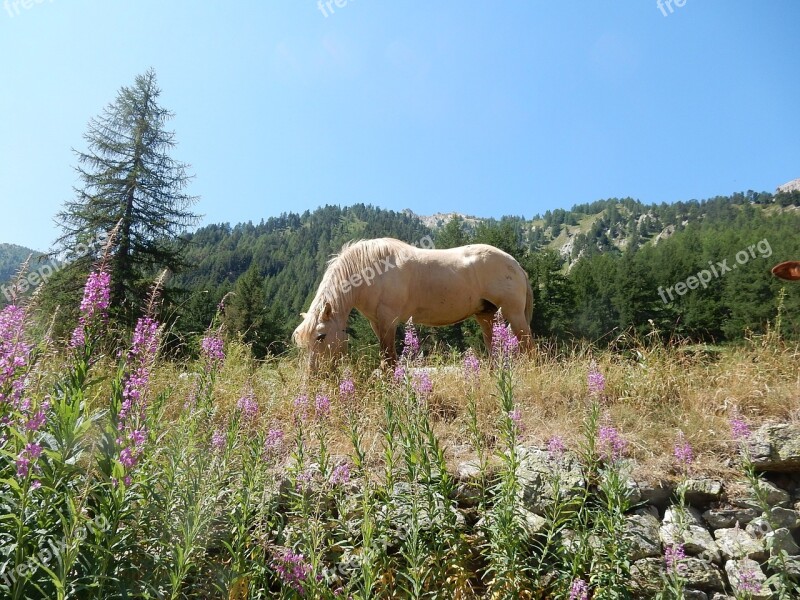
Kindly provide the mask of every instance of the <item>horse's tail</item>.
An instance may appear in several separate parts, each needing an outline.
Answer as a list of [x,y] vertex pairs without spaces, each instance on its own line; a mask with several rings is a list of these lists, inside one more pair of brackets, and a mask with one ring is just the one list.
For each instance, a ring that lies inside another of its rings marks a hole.
[[533,293],[532,288],[529,277],[528,278],[526,273],[527,291],[525,309],[525,316],[527,324],[530,325],[532,320],[533,312]]

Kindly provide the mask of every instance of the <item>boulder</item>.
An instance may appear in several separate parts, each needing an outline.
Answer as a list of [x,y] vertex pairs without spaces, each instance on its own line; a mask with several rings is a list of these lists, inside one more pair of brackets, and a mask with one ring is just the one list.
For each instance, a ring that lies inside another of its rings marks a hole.
[[687,555],[697,556],[718,564],[721,564],[721,556],[718,546],[709,532],[700,523],[700,518],[697,511],[671,508],[666,511],[665,516],[659,531],[659,538],[664,546],[676,546],[682,544]]

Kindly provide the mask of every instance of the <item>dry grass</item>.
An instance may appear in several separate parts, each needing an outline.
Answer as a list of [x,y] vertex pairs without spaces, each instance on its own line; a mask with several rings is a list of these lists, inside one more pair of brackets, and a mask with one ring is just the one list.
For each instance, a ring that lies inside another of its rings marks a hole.
[[[658,343],[649,345],[627,342],[625,351],[596,351],[580,345],[563,354],[549,353],[520,358],[515,367],[515,397],[523,416],[525,444],[544,444],[554,435],[562,436],[569,446],[577,443],[587,401],[587,374],[593,360],[607,380],[603,401],[608,419],[627,438],[631,457],[636,460],[640,477],[672,477],[672,446],[680,431],[696,451],[695,473],[733,478],[734,445],[731,440],[728,422],[733,415],[742,415],[754,428],[766,422],[800,422],[800,347],[774,340],[756,339],[737,347],[713,348]],[[221,427],[246,389],[252,386],[260,403],[262,426],[293,429],[293,400],[300,394],[328,393],[332,400],[332,453],[349,454],[348,421],[354,416],[362,426],[370,464],[379,467],[384,404],[383,397],[393,389],[390,374],[379,377],[355,366],[357,399],[347,406],[338,401],[338,378],[305,378],[298,359],[283,358],[262,362],[253,361],[244,347],[231,344],[225,365],[216,378],[215,402],[218,409],[211,427]],[[470,392],[475,394],[481,431],[491,448],[495,438],[499,406],[491,372],[484,369],[472,391],[465,382],[459,364],[433,368],[434,393],[428,402],[437,434],[452,465],[475,457],[467,436],[467,405]],[[167,415],[181,411],[195,380],[177,363],[162,363],[153,376],[156,389],[172,388]]]

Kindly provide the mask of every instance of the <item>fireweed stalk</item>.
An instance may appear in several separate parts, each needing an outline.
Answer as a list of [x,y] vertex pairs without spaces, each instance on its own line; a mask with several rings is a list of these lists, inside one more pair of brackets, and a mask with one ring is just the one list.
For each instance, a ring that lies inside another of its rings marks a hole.
[[684,536],[687,529],[687,515],[689,508],[686,499],[686,486],[694,459],[694,452],[681,430],[679,434],[673,449],[673,455],[676,468],[680,474],[681,478],[677,487],[678,505],[672,509],[677,518],[674,524],[676,528],[674,536],[676,543],[669,545],[665,548],[665,560],[664,587],[658,596],[658,600],[679,600],[683,598],[686,581],[685,575],[686,567],[684,561],[686,557],[683,542]]
[[522,518],[518,506],[521,485],[518,476],[520,458],[517,445],[520,432],[514,399],[513,361],[518,349],[518,343],[510,327],[506,325],[499,310],[493,324],[492,357],[496,367],[494,375],[500,401],[500,444],[498,448],[498,456],[502,462],[498,483],[491,489],[494,502],[487,515],[485,536],[487,540],[489,588],[494,598],[515,598],[524,590],[528,589],[528,566],[526,560],[526,546],[528,541],[522,525]]

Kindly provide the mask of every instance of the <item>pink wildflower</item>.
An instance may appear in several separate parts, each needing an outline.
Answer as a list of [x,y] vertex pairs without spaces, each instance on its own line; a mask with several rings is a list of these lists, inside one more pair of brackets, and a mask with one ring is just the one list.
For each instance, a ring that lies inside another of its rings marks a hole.
[[349,401],[355,398],[355,385],[351,377],[348,376],[340,382],[339,388],[340,398],[344,401]]
[[85,286],[83,298],[80,305],[80,309],[83,317],[82,322],[88,322],[96,316],[98,316],[102,319],[106,318],[106,312],[109,306],[110,290],[110,286],[111,278],[108,272],[102,270],[90,273]]
[[350,468],[347,463],[343,463],[336,466],[331,474],[330,479],[330,483],[333,485],[342,485],[347,484],[350,480]]
[[504,363],[508,361],[512,356],[516,354],[519,348],[519,341],[512,331],[510,325],[506,325],[505,321],[502,315],[502,311],[498,310],[495,315],[492,328],[492,355],[497,359]]
[[307,562],[302,554],[298,554],[287,548],[282,550],[276,554],[273,560],[272,565],[275,570],[278,574],[283,584],[290,587],[300,594],[304,594],[304,584],[310,575],[312,570],[311,565]]
[[211,335],[203,338],[201,342],[201,354],[207,362],[209,368],[217,367],[224,361],[225,357],[223,346],[223,340],[216,335]]
[[586,581],[580,578],[575,578],[571,584],[570,591],[569,600],[588,600],[588,585]]
[[682,468],[687,468],[693,462],[694,458],[692,447],[684,438],[683,432],[679,432],[679,438],[674,448],[674,456]]
[[588,387],[590,395],[596,396],[602,394],[605,388],[605,379],[603,375],[597,367],[596,363],[592,361],[587,379],[588,379]]
[[318,394],[315,399],[315,412],[317,417],[327,417],[330,413],[330,400],[327,395],[322,394]]
[[548,442],[548,452],[552,455],[556,456],[560,456],[564,454],[566,447],[564,440],[561,436],[556,435],[550,438]]
[[413,372],[411,387],[419,397],[424,398],[431,394],[433,388],[433,384],[427,371],[419,370]]
[[599,429],[599,452],[601,457],[606,460],[617,460],[621,458],[627,446],[627,442],[622,438],[617,430],[614,427],[606,426]]
[[669,544],[665,549],[664,555],[667,569],[667,572],[671,574],[682,574],[686,567],[682,562],[686,557],[683,544],[676,544],[678,545]]
[[237,407],[246,419],[253,420],[258,415],[259,407],[258,403],[256,400],[254,391],[250,389],[237,401]]
[[226,440],[225,435],[222,431],[217,429],[213,433],[211,439],[211,444],[212,448],[216,451],[221,451],[224,447]]
[[749,439],[751,435],[751,431],[746,421],[739,417],[733,417],[730,421],[731,433],[734,440],[739,441],[745,441]]
[[410,317],[405,326],[404,343],[402,353],[402,357],[410,360],[416,357],[419,352],[420,346],[419,340],[413,325],[413,321]]
[[264,444],[264,450],[265,454],[270,455],[277,453],[282,447],[284,440],[284,432],[279,429],[270,429],[266,437]]
[[480,372],[480,362],[471,349],[470,349],[464,354],[463,362],[464,376],[468,383],[472,383],[477,380]]

